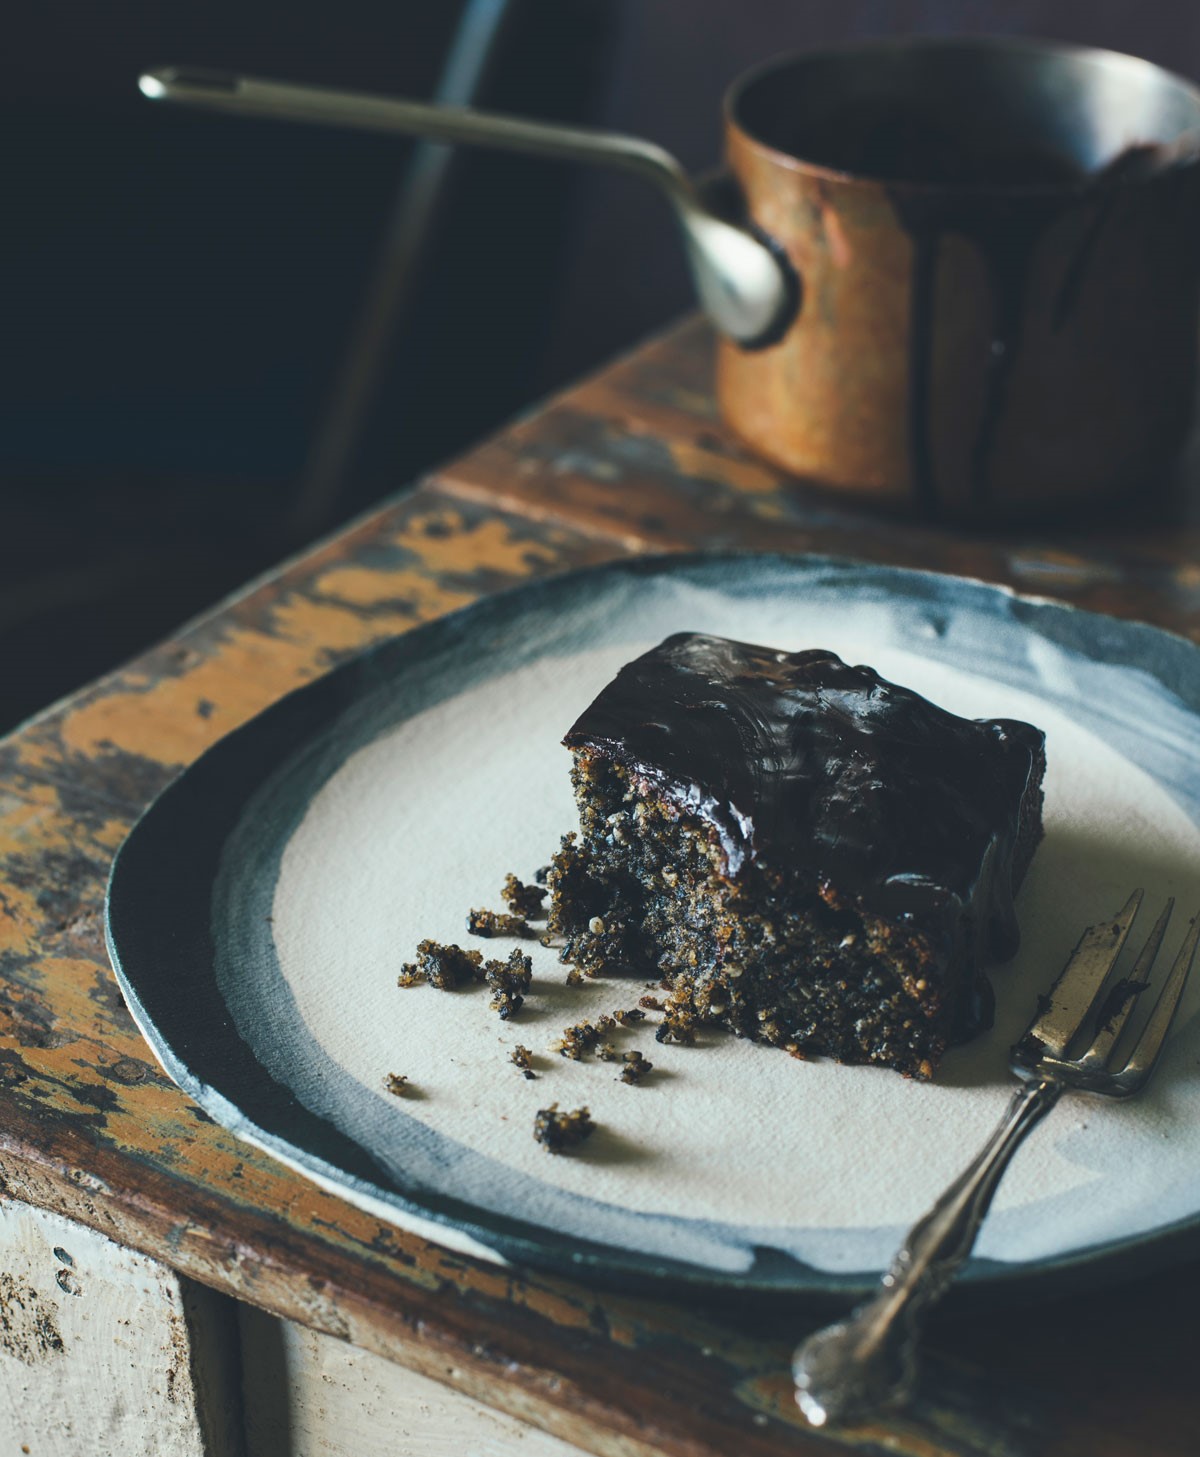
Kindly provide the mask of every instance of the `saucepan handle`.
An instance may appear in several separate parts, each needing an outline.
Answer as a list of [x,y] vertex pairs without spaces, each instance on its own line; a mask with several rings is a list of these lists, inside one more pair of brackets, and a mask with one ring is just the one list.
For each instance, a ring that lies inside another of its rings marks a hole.
[[670,202],[680,223],[700,301],[717,328],[750,346],[778,333],[793,305],[794,292],[788,272],[779,258],[751,233],[708,210],[677,160],[656,144],[620,133],[555,124],[469,109],[181,67],[146,72],[138,79],[142,93],[153,100],[176,102],[217,112],[420,137],[444,143],[483,146],[565,160],[605,165],[640,177],[658,187]]
[[145,73],[138,79],[141,92],[151,99],[172,101],[219,112],[418,137],[451,144],[465,144],[533,154],[563,160],[603,164],[634,173],[672,193],[692,191],[691,184],[677,161],[662,148],[637,138],[596,129],[575,127],[471,109],[183,67],[171,67]]

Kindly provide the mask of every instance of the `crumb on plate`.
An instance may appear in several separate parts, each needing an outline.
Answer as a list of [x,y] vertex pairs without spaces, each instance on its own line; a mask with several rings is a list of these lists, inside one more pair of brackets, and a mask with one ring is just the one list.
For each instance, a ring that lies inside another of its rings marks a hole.
[[596,1126],[587,1107],[560,1112],[557,1103],[552,1103],[549,1108],[538,1110],[535,1117],[533,1137],[550,1153],[559,1154],[578,1146],[594,1132]]
[[516,915],[484,909],[471,909],[468,915],[467,928],[470,934],[483,938],[502,936],[513,936],[533,940],[535,933],[523,917]]
[[443,944],[426,938],[417,946],[417,962],[402,965],[397,984],[403,987],[418,985],[423,981],[441,990],[449,990],[479,978],[482,956],[480,952],[466,950],[454,944]]
[[532,979],[532,962],[528,956],[514,948],[505,962],[490,960],[483,965],[483,978],[493,993],[489,1006],[506,1020],[517,1014],[523,1005],[525,995],[529,990]]
[[539,918],[544,914],[544,903],[547,893],[545,889],[535,885],[529,885],[521,881],[515,874],[509,873],[505,878],[501,894],[503,900],[513,914],[528,921]]

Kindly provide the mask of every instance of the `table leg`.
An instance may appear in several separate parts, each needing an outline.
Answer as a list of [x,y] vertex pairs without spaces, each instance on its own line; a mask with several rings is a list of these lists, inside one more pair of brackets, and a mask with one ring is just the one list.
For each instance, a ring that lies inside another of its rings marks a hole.
[[243,1457],[235,1303],[188,1280],[154,1260],[124,1248],[96,1232],[57,1215],[8,1199],[0,1200],[0,1453],[41,1457]]
[[247,1457],[306,1457],[317,1452],[332,1457],[583,1457],[579,1449],[420,1374],[344,1342],[249,1307],[240,1307],[245,1393]]

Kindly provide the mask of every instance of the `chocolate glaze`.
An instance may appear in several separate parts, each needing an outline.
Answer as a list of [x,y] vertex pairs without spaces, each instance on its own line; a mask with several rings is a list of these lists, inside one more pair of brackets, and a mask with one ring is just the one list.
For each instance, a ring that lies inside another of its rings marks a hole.
[[935,285],[942,239],[954,233],[965,237],[976,247],[986,266],[992,297],[992,321],[988,353],[982,362],[985,378],[983,405],[970,455],[970,488],[977,507],[987,501],[989,466],[1019,345],[1027,287],[1036,250],[1045,232],[1077,198],[1072,191],[1009,194],[947,191],[909,192],[897,188],[889,190],[896,215],[913,241],[909,334],[909,420],[912,487],[916,503],[928,514],[936,507],[939,498],[930,439]]
[[1012,955],[1019,941],[1012,897],[1013,862],[1026,794],[1038,794],[1045,739],[1038,729],[1017,720],[963,720],[863,666],[850,667],[829,651],[788,653],[702,634],[678,634],[624,667],[579,718],[563,741],[569,747],[594,749],[657,784],[668,797],[715,828],[724,853],[726,872],[735,881],[754,863],[816,883],[827,880],[860,910],[916,925],[946,957],[965,960]]
[[1052,325],[1057,331],[1069,322],[1098,241],[1110,217],[1119,185],[1153,175],[1158,148],[1135,144],[1094,174],[1052,151],[973,157],[968,153],[935,154],[936,166],[924,158],[924,168],[908,158],[889,175],[929,177],[939,185],[915,189],[894,183],[887,188],[896,216],[913,242],[910,292],[908,413],[910,469],[914,502],[926,515],[935,514],[939,498],[932,451],[932,373],[936,276],[942,239],[957,233],[976,248],[985,266],[991,294],[992,318],[988,352],[981,362],[984,375],[983,403],[970,454],[970,486],[975,507],[986,506],[989,494],[989,470],[1020,345],[1030,279],[1039,246],[1048,229],[1071,209],[1088,209],[1079,244],[1067,262],[1053,305]]

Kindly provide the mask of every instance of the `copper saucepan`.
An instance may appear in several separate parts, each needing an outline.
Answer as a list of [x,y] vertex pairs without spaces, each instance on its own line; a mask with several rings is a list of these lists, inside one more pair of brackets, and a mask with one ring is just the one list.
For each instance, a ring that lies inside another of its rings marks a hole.
[[1036,42],[945,40],[873,43],[773,60],[733,83],[725,100],[727,159],[740,196],[735,210],[706,201],[669,153],[639,138],[468,110],[178,68],[146,73],[139,83],[146,96],[219,110],[495,147],[618,167],[659,186],[676,213],[700,303],[722,336],[716,385],[724,419],[753,449],[800,477],[874,503],[927,516],[991,520],[1035,514],[1143,489],[1170,470],[1189,428],[1195,389],[1200,286],[1200,90],[1149,63],[1116,53]]

